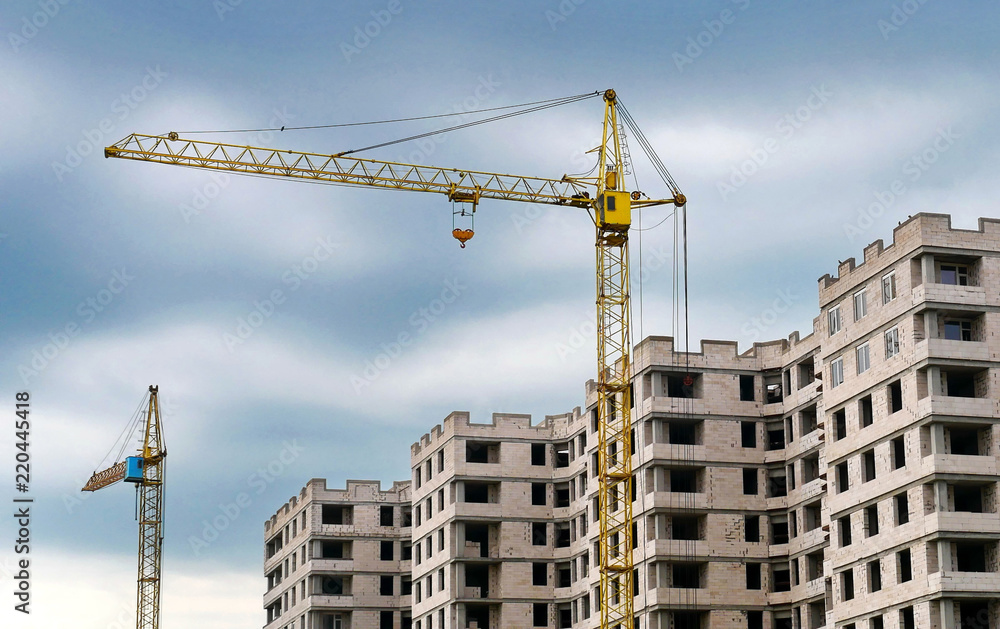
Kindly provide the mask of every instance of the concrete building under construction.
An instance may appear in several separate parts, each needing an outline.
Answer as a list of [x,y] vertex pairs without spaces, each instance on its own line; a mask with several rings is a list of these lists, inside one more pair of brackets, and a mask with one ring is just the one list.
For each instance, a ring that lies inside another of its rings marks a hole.
[[[921,213],[895,228],[890,247],[878,241],[819,281],[819,311],[809,335],[759,344],[740,354],[734,341],[703,341],[699,353],[676,352],[671,338],[647,337],[634,350],[633,447],[633,506],[633,592],[636,627],[655,629],[965,629],[1000,628],[1000,514],[997,507],[1000,327],[1000,221],[981,219],[978,230],[952,230],[948,216]],[[472,423],[466,413],[453,413],[410,447],[412,478],[383,493],[377,483],[348,481],[347,491],[328,490],[315,479],[265,525],[268,629],[415,629],[590,628],[599,626],[596,390],[590,381],[583,408],[533,424],[527,415],[496,414],[489,423]],[[330,544],[351,547],[350,561],[323,558]],[[350,522],[328,523],[327,508],[353,511]],[[333,596],[322,589],[327,579],[340,579],[341,595]],[[392,543],[392,558],[383,562],[376,553]],[[378,588],[389,577],[394,585],[388,594]]]

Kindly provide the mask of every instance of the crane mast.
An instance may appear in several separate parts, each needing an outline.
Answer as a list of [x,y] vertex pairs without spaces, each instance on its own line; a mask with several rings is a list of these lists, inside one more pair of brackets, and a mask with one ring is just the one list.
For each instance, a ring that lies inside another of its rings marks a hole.
[[95,472],[82,491],[96,491],[122,480],[136,484],[138,500],[139,539],[137,593],[137,629],[158,629],[160,622],[160,584],[163,530],[163,494],[166,451],[159,414],[158,387],[150,385],[143,429],[143,445],[139,456],[129,457],[100,472]]
[[[632,496],[633,492],[631,402],[632,365],[631,360],[628,234],[632,209],[669,204],[682,207],[687,200],[670,178],[671,199],[649,199],[638,191],[627,192],[624,183],[626,161],[618,118],[618,101],[613,89],[604,93],[605,113],[596,176],[550,179],[416,165],[353,157],[344,152],[329,155],[182,139],[176,132],[161,136],[133,134],[106,148],[104,156],[254,175],[311,180],[334,184],[441,193],[454,202],[471,203],[473,212],[482,198],[575,207],[587,210],[596,227],[596,291],[598,351],[597,406],[599,433],[600,573],[601,628],[633,629],[633,537]],[[471,230],[455,230],[453,235],[463,244],[473,235]]]

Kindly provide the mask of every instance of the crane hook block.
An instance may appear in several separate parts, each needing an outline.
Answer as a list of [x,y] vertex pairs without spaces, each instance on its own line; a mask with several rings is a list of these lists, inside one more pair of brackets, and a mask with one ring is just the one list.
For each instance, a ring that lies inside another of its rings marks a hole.
[[461,248],[466,248],[466,242],[471,239],[474,235],[474,231],[470,229],[459,229],[455,228],[452,233],[454,238],[456,238],[460,243]]

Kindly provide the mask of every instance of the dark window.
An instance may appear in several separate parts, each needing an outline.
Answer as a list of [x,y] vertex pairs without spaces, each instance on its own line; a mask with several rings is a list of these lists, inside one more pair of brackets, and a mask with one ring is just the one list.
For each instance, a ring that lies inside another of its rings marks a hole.
[[789,540],[789,526],[788,521],[783,518],[779,519],[773,516],[771,518],[771,544],[786,544]]
[[877,505],[871,505],[864,508],[864,513],[867,536],[870,537],[879,534],[879,522]]
[[946,395],[954,397],[964,397],[971,398],[976,397],[975,392],[975,379],[974,374],[961,372],[950,371],[946,373],[947,385],[947,390]]
[[384,575],[380,577],[380,595],[387,596],[393,595],[393,576]]
[[535,586],[543,586],[547,585],[547,578],[548,564],[544,563],[532,563],[532,584]]
[[897,380],[888,385],[887,389],[889,408],[890,414],[901,411],[903,407],[902,392],[901,381]]
[[869,629],[884,629],[883,617],[881,615],[875,616],[869,619]]
[[745,541],[752,543],[760,543],[760,517],[756,515],[747,515],[744,517],[745,525]]
[[747,611],[747,629],[763,629],[763,612],[761,611],[751,610],[753,611]]
[[489,463],[489,454],[490,444],[478,442],[466,442],[466,461],[470,463]]
[[664,374],[667,380],[667,396],[674,398],[692,398],[696,397],[696,390],[700,374]]
[[842,600],[847,601],[854,599],[854,593],[853,572],[851,568],[841,573],[841,595]]
[[380,629],[393,629],[393,611],[380,611],[380,618],[379,623]]
[[897,525],[905,524],[909,522],[909,511],[907,494],[905,492],[895,496],[894,499],[896,516],[897,520]]
[[548,626],[548,605],[545,603],[533,603],[533,627],[544,627]]
[[555,485],[555,499],[554,506],[558,508],[567,507],[570,505],[570,492],[568,483],[564,483]]
[[761,590],[761,564],[759,563],[748,562],[746,565],[746,588],[749,590]]
[[781,427],[773,430],[768,430],[768,450],[777,450],[785,448],[785,438],[784,431]]
[[850,522],[850,516],[844,516],[838,519],[838,527],[840,532],[841,542],[841,547],[845,547],[851,545],[852,541],[852,538]]
[[879,560],[868,562],[868,569],[867,569],[869,585],[869,592],[875,592],[880,591],[882,587],[881,578],[881,568]]
[[545,451],[546,447],[545,444],[537,443],[531,445],[531,465],[536,466],[544,466],[546,463]]
[[841,493],[849,489],[849,473],[848,464],[846,461],[836,465],[837,485],[837,492]]
[[906,465],[905,444],[904,436],[900,436],[891,441],[892,462],[894,470],[904,467]]
[[913,607],[909,606],[900,610],[900,623],[901,629],[915,629],[915,619]]
[[874,480],[876,477],[875,457],[874,450],[870,450],[862,454],[863,482],[868,482]]
[[786,564],[772,565],[772,588],[774,592],[785,592],[790,591],[791,587],[790,570],[787,563]]
[[546,483],[531,483],[531,505],[546,505]]
[[345,546],[344,542],[334,541],[323,541],[321,544],[321,558],[334,559],[345,558]]
[[754,401],[755,399],[754,375],[739,375],[740,395],[740,401]]
[[547,545],[547,538],[546,523],[542,522],[532,522],[532,545],[541,546]]
[[381,506],[380,509],[380,526],[393,526],[393,507],[389,506]]
[[907,582],[912,580],[911,554],[909,549],[905,549],[897,553],[898,572],[899,582]]
[[835,426],[835,440],[839,440],[845,438],[847,435],[846,410],[842,409],[833,413],[833,417]]
[[959,609],[960,620],[959,629],[989,629],[990,625],[990,620],[989,605],[987,601],[965,601],[955,602]]
[[401,545],[401,553],[400,557],[402,561],[412,560],[412,545],[405,543]]
[[873,421],[873,411],[872,396],[868,395],[860,399],[858,404],[860,422],[862,428],[872,425]]
[[956,428],[949,428],[950,446],[950,453],[961,455],[979,455],[979,431],[974,428]]
[[758,495],[758,480],[757,482],[758,472],[756,468],[743,468],[743,495]]
[[741,421],[741,445],[745,448],[756,448],[756,422],[748,421]]
[[384,561],[388,561],[393,560],[394,556],[394,551],[393,549],[394,545],[392,541],[384,541],[386,540],[380,542],[380,559]]

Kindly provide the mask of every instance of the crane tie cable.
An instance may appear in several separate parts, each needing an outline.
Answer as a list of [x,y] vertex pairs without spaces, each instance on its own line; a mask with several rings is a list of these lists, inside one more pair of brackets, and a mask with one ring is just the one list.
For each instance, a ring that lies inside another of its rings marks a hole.
[[178,131],[179,134],[237,133],[279,132],[297,130],[306,130],[349,127],[404,122],[473,114],[553,103],[553,106],[594,96],[602,92],[594,92],[574,96],[530,102],[526,103],[459,112],[394,119],[348,123],[302,126],[286,126],[271,128],[247,129],[214,130]]

